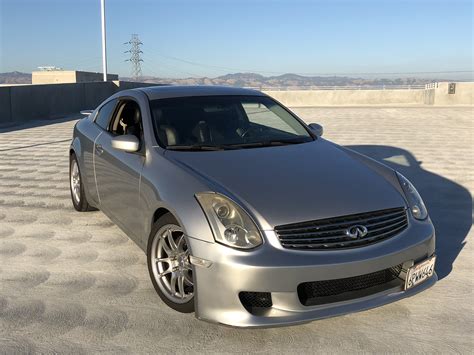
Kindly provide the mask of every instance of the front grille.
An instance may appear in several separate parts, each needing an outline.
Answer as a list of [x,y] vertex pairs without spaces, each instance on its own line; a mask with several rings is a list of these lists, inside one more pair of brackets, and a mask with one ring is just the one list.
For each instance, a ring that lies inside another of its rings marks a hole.
[[403,281],[398,277],[402,269],[402,264],[391,268],[363,275],[347,278],[310,282],[306,282],[299,285],[297,289],[299,298],[301,303],[306,306],[317,305],[343,301],[358,298],[382,291],[391,288],[403,285]]
[[[292,249],[315,250],[320,250],[346,248],[358,247],[368,245],[391,237],[399,233],[408,226],[408,221],[406,209],[402,207],[372,212],[364,213],[345,216],[279,226],[274,229],[283,247]],[[354,239],[346,235],[346,229],[356,225],[362,225],[366,227],[369,233],[365,236]]]

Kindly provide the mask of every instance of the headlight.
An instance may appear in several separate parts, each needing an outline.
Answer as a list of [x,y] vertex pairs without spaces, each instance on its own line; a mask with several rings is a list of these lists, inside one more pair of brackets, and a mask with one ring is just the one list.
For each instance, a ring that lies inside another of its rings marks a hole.
[[401,186],[404,192],[409,205],[409,207],[414,218],[421,220],[427,218],[428,212],[426,207],[420,195],[416,189],[410,181],[405,177],[401,174],[397,172],[397,176],[399,180]]
[[219,194],[210,192],[203,192],[195,195],[207,217],[214,235],[216,241],[225,245],[236,248],[245,249],[250,249],[259,246],[262,242],[262,238],[255,224],[246,212],[231,200]]

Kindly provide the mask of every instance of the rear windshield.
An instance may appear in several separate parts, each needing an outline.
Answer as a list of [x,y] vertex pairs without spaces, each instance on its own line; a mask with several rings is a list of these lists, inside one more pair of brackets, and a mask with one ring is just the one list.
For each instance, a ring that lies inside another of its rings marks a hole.
[[154,122],[155,132],[160,145],[169,149],[184,150],[188,149],[193,150],[218,148],[223,149],[230,149],[310,142],[313,138],[304,125],[288,111],[269,97],[249,96],[207,96],[205,97],[187,97],[155,100],[151,100],[151,109]]

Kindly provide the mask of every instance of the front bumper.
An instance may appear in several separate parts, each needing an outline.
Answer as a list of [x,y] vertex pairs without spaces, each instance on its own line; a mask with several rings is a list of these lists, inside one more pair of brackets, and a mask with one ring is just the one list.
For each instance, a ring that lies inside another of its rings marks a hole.
[[[406,267],[431,256],[435,250],[435,233],[431,220],[421,221],[411,220],[408,228],[398,235],[386,240],[366,247],[342,250],[318,251],[300,251],[283,249],[273,231],[265,231],[266,243],[253,251],[239,251],[214,243],[206,242],[189,237],[189,242],[192,255],[213,262],[209,267],[201,266],[194,266],[196,317],[203,320],[239,327],[260,327],[277,326],[302,323],[314,320],[369,309],[413,295],[433,285],[437,279],[436,274],[421,284],[406,291],[398,286],[357,298],[314,306],[304,306],[299,299],[297,291],[298,285],[304,282],[339,279],[368,274],[402,264]],[[270,292],[273,305],[263,315],[250,314],[239,299],[239,292]]]

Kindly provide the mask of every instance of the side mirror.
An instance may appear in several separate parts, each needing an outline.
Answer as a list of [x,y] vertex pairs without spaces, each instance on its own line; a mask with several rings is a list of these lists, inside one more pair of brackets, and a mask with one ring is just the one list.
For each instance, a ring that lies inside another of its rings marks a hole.
[[93,112],[93,110],[84,110],[80,111],[80,115],[81,114],[85,116],[90,116]]
[[323,135],[323,127],[320,125],[316,123],[313,123],[309,124],[310,129],[319,137]]
[[136,152],[138,151],[140,147],[140,143],[138,139],[135,135],[132,135],[128,134],[130,135],[125,135],[114,137],[111,142],[111,144],[114,149],[121,150],[127,152]]

